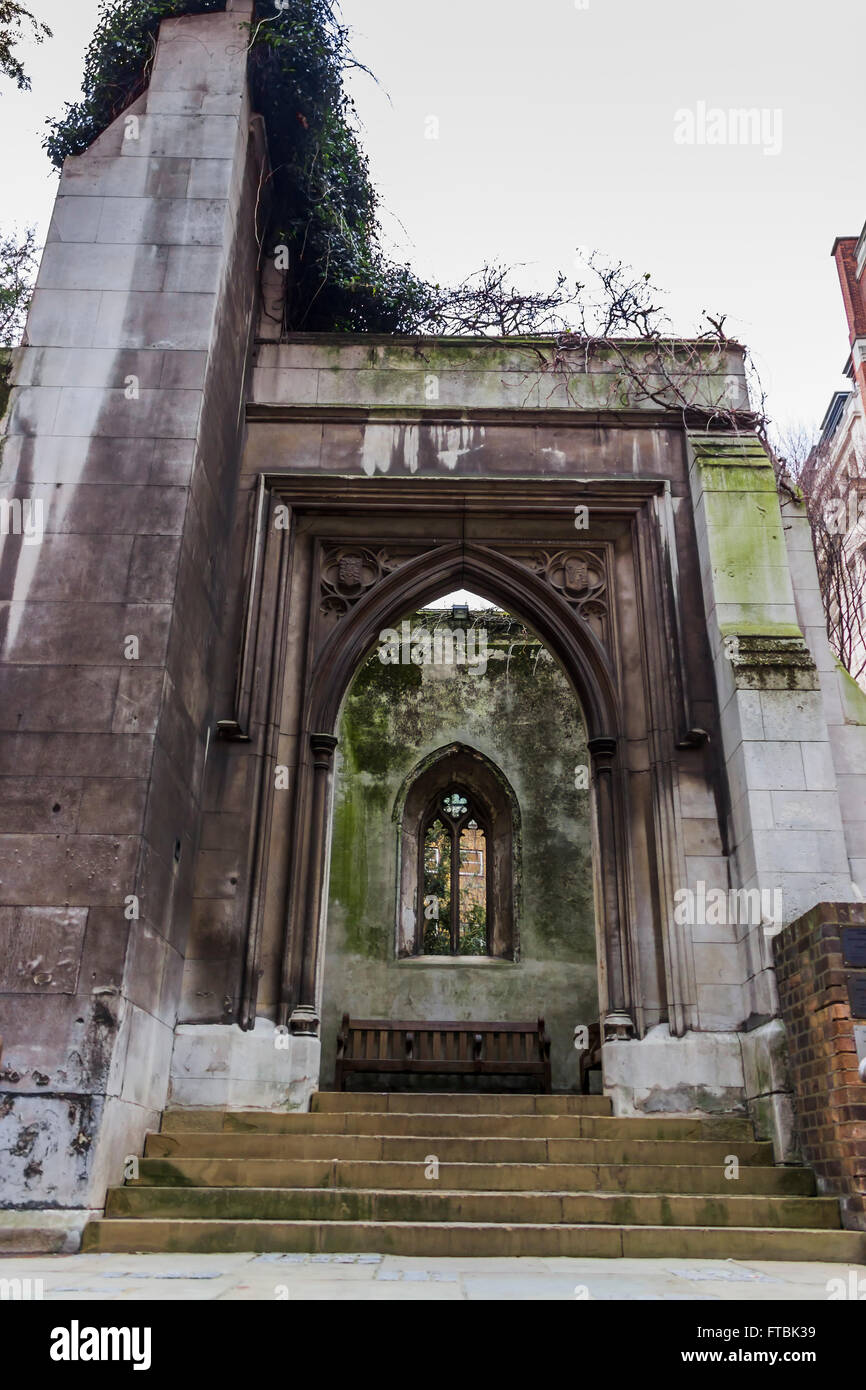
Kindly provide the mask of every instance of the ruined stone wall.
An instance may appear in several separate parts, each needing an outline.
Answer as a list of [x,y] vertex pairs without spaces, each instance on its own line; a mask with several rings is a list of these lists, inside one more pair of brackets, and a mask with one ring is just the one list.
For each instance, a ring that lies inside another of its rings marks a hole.
[[[606,1047],[605,1079],[618,1109],[734,1108],[781,1094],[770,1077],[778,1006],[768,938],[760,923],[672,923],[675,886],[782,888],[787,919],[827,897],[844,902],[863,866],[863,711],[829,680],[812,637],[814,594],[795,593],[772,471],[756,439],[685,432],[681,412],[626,398],[615,352],[553,354],[551,343],[304,336],[273,342],[273,266],[258,303],[256,211],[266,172],[259,128],[249,109],[240,25],[250,14],[249,0],[230,0],[227,12],[164,23],[149,90],[82,157],[66,162],[23,350],[17,355],[0,478],[6,499],[43,504],[44,537],[5,537],[0,565],[0,833],[4,835],[0,899],[0,1026],[4,1039],[0,1147],[9,1156],[8,1199],[23,1205],[83,1206],[96,1200],[163,1106],[173,1045],[179,1078],[208,1081],[207,1103],[305,1104],[318,1079],[314,1041],[302,1037],[277,1078],[272,1027],[287,996],[282,970],[301,929],[290,913],[290,852],[309,828],[292,795],[310,761],[300,708],[322,597],[315,550],[333,522],[346,544],[373,544],[357,493],[349,520],[303,501],[320,482],[348,492],[378,481],[461,493],[458,514],[432,504],[417,544],[472,543],[492,493],[494,524],[481,538],[504,551],[595,543],[609,547],[609,656],[623,706],[618,756],[623,775],[634,973],[646,1039]],[[335,826],[327,1042],[339,1007],[353,1007],[350,956],[367,981],[365,1009],[420,997],[392,992],[379,897],[394,867],[383,837],[364,845],[371,871],[362,894],[348,867],[351,806],[384,816],[350,722]],[[557,846],[537,844],[536,864],[571,838],[581,940],[569,960],[547,876],[524,888],[524,962],[535,948],[547,974],[535,998],[554,1026],[561,1085],[570,1030],[591,1002],[583,821],[563,804],[556,809]],[[246,610],[256,503],[264,476],[272,503],[291,481],[298,516]],[[556,499],[503,514],[504,488],[560,486],[571,503],[589,489],[602,489],[604,522],[583,538]],[[539,802],[538,765],[526,732],[488,744],[527,806]],[[709,362],[695,399],[746,403],[741,350],[731,344]],[[237,713],[235,682],[248,614],[254,626],[248,743],[216,740],[217,723]],[[491,739],[474,714],[432,703],[413,740]],[[250,1034],[237,1028],[256,890],[261,920]],[[377,546],[397,548],[424,505],[405,497],[377,520]],[[529,1005],[475,989],[472,1009]],[[414,741],[393,737],[392,787]],[[288,795],[265,797],[275,764],[286,770]],[[249,1039],[268,1056],[267,1085],[249,1062]],[[556,719],[532,729],[536,743],[567,735]],[[646,634],[663,611],[665,650]],[[203,1088],[174,1093],[201,1104]],[[445,997],[431,986],[424,1010]]]
[[254,215],[263,158],[248,103],[241,23],[250,16],[248,2],[218,14],[163,23],[149,90],[87,152],[65,165],[22,350],[17,356],[2,467],[3,496],[41,502],[45,519],[41,544],[9,536],[0,563],[3,677],[0,759],[3,870],[0,891],[0,1027],[4,1040],[0,1148],[6,1152],[3,1201],[26,1206],[78,1208],[96,1204],[164,1106],[188,926],[202,777],[214,716],[214,661],[221,621],[258,253]]
[[[332,1081],[336,1034],[343,1011],[358,1017],[522,1021],[544,1015],[552,1041],[553,1086],[564,1091],[577,1085],[577,1055],[572,1046],[574,1026],[598,1020],[598,996],[588,786],[575,772],[589,761],[577,699],[557,663],[520,623],[499,626],[489,617],[488,660],[484,673],[459,665],[384,665],[375,652],[358,673],[346,699],[339,728],[340,760],[336,778],[327,944],[324,970],[323,1085]],[[482,958],[398,958],[396,920],[398,839],[395,807],[404,782],[424,758],[454,742],[481,751],[505,776],[516,794],[520,814],[518,903],[519,961]],[[476,631],[487,631],[484,611],[472,616]]]

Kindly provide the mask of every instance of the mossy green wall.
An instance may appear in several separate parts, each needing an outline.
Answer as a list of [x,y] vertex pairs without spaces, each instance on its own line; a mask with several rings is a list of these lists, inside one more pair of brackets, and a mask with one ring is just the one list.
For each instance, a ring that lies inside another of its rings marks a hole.
[[[383,665],[375,652],[359,671],[345,701],[339,731],[324,988],[322,1083],[331,1084],[339,1016],[433,1019],[524,1020],[544,1014],[552,1040],[554,1086],[564,1090],[577,1085],[573,1028],[598,1019],[595,941],[588,791],[575,788],[575,769],[589,762],[577,699],[559,665],[519,623],[475,616],[489,631],[489,658],[484,675],[460,666]],[[396,959],[397,827],[393,812],[403,783],[425,756],[456,741],[478,749],[502,770],[517,796],[521,821],[521,881],[518,888],[519,961],[462,960],[431,963]]]

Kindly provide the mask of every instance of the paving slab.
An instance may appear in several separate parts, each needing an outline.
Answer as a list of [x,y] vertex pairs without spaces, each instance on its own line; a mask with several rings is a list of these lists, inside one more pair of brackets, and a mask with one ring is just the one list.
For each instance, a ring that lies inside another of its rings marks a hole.
[[832,1281],[853,1276],[866,1290],[866,1265],[741,1260],[528,1258],[428,1258],[349,1253],[320,1255],[234,1253],[223,1255],[56,1255],[0,1259],[0,1280],[43,1280],[43,1299],[54,1302],[147,1301],[571,1301],[830,1301]]

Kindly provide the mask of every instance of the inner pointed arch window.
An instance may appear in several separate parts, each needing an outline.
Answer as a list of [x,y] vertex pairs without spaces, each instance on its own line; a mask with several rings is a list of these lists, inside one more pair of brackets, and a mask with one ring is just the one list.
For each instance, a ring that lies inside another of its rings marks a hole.
[[453,787],[437,798],[429,808],[422,825],[419,883],[422,901],[419,917],[423,925],[423,939],[419,947],[427,955],[481,956],[490,954],[489,885],[489,832],[482,809],[465,788]]

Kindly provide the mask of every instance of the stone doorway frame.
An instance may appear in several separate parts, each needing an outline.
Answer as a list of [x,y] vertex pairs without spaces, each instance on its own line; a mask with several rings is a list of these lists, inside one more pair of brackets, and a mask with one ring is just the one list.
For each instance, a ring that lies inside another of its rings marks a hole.
[[[269,897],[281,903],[281,963],[277,1022],[297,1035],[319,1035],[331,811],[331,777],[340,710],[351,680],[383,630],[450,589],[472,589],[525,621],[563,666],[581,708],[591,755],[591,808],[600,1006],[606,1040],[640,1037],[661,1015],[677,1036],[693,1025],[694,979],[690,943],[673,919],[674,891],[685,882],[685,863],[677,822],[676,748],[694,744],[681,648],[670,484],[659,479],[473,479],[371,478],[261,474],[253,498],[246,563],[247,609],[237,677],[235,717],[220,726],[224,735],[262,742],[257,764],[256,811],[249,840],[245,973],[241,1025],[254,1027]],[[290,810],[275,814],[274,771],[281,764],[289,776]],[[632,767],[629,746],[635,738],[647,749],[648,767]],[[644,776],[643,807],[634,806],[629,783]],[[593,522],[587,535],[576,528],[576,514],[586,507]]]

